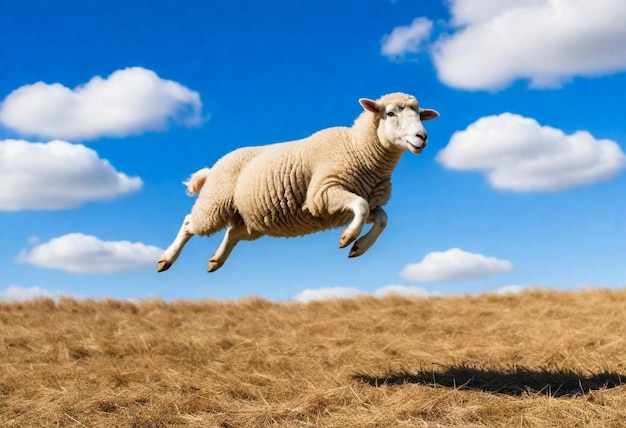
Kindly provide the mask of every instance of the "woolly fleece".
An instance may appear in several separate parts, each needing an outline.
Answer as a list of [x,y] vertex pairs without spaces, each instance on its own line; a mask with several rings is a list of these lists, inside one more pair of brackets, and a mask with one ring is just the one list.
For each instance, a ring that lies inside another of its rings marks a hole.
[[[338,186],[367,200],[371,209],[385,205],[391,197],[391,174],[404,151],[379,140],[377,131],[381,116],[366,110],[355,121],[352,127],[335,127],[326,129],[300,140],[254,147],[240,148],[224,156],[210,169],[204,168],[193,175],[188,184],[188,192],[192,194],[201,188],[198,198],[192,210],[193,232],[198,235],[210,235],[228,225],[245,225],[250,235],[257,237],[264,235],[280,237],[297,236],[346,225],[354,215],[348,211],[330,213],[327,209],[327,192]],[[396,93],[383,96],[376,102],[380,105],[394,103],[402,107],[417,107],[417,99],[407,94]]]

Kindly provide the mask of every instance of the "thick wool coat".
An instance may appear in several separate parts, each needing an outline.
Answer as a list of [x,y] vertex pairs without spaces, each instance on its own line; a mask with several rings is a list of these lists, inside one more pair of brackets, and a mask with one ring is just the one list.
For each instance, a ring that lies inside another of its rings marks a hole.
[[[354,214],[348,211],[328,212],[328,194],[339,187],[364,198],[372,209],[387,204],[391,195],[391,175],[404,151],[380,139],[378,129],[381,115],[364,110],[351,127],[337,127],[325,129],[301,140],[254,147],[240,148],[224,156],[211,168],[205,168],[193,174],[188,183],[188,192],[199,196],[191,212],[195,235],[211,235],[227,225],[244,224],[252,236],[297,236],[346,225]],[[392,102],[401,106],[414,106],[418,102],[410,95],[395,93],[381,98],[377,101],[381,106]]]

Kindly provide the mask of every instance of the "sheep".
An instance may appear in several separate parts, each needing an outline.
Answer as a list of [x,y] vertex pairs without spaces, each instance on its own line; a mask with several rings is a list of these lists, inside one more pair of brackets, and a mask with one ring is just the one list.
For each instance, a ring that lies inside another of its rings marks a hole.
[[[188,195],[199,195],[190,214],[186,215],[177,236],[158,261],[157,272],[166,271],[175,262],[184,246],[193,235],[209,236],[228,226],[224,238],[215,253],[210,257],[207,270],[213,272],[221,267],[239,241],[252,241],[266,235],[277,237],[293,237],[348,225],[340,236],[339,248],[343,248],[354,242],[348,257],[359,257],[372,246],[386,227],[388,216],[382,207],[389,201],[391,194],[391,174],[405,150],[419,155],[427,145],[427,133],[421,121],[437,118],[440,114],[435,110],[421,108],[415,97],[402,93],[392,93],[375,100],[364,98],[358,100],[364,110],[357,118],[351,128],[339,127],[327,128],[301,140],[236,149],[218,160],[213,167],[200,169],[186,181]],[[365,223],[372,224],[371,230],[359,238]]]

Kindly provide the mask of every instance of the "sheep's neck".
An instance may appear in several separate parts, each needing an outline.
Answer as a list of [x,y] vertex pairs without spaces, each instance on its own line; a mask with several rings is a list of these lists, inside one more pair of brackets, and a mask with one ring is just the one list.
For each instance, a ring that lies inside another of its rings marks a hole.
[[360,167],[369,171],[382,179],[390,177],[393,171],[397,165],[402,154],[402,151],[396,150],[390,150],[384,147],[377,138],[366,142],[360,141],[355,144],[354,158],[358,161]]
[[[391,149],[384,147],[378,138],[377,133],[377,123],[371,120],[366,124],[355,122],[354,129],[355,131],[353,145],[353,155],[361,168],[364,168],[382,179],[390,177],[404,151],[397,149]],[[360,138],[359,135],[367,135],[367,138]],[[367,131],[361,129],[367,124]]]

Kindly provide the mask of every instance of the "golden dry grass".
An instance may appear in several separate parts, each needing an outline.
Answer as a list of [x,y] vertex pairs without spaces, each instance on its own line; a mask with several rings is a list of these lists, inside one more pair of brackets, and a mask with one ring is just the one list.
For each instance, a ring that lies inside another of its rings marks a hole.
[[595,290],[572,292],[534,291],[517,295],[408,299],[396,297],[317,302],[309,304],[275,303],[255,298],[234,302],[165,302],[154,300],[141,302],[52,300],[0,304],[0,426],[19,427],[164,427],[168,426],[227,427],[496,427],[601,427],[626,426],[626,386],[621,385],[626,372],[626,291]]

